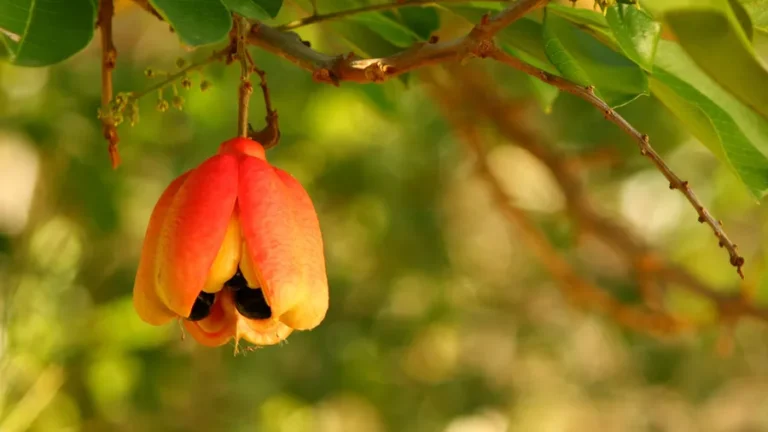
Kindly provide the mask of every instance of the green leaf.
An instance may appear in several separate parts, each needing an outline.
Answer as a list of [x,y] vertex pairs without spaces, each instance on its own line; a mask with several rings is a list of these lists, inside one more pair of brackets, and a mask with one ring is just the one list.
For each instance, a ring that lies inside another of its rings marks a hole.
[[440,18],[435,8],[431,7],[404,7],[396,10],[395,15],[398,15],[401,22],[418,36],[421,40],[428,40],[434,32],[438,30],[440,26]]
[[274,19],[278,14],[282,6],[282,0],[222,0],[223,4],[231,11],[247,18],[262,20]]
[[529,76],[527,76],[531,86],[532,93],[542,109],[546,113],[550,113],[553,105],[560,93],[560,91],[554,86],[547,84],[536,78]]
[[606,19],[620,48],[628,57],[647,71],[651,71],[661,30],[661,25],[653,20],[650,15],[634,6],[625,4],[615,4],[606,10]]
[[721,87],[699,68],[680,46],[672,42],[661,40],[658,47],[655,65],[655,69],[660,69],[677,77],[694,87],[698,91],[713,101],[730,115],[752,144],[763,154],[768,156],[768,121]]
[[596,89],[596,93],[612,107],[618,107],[626,104],[643,94],[648,94],[648,83],[644,72],[634,63],[599,42],[591,36],[578,29],[558,15],[546,12],[544,22],[544,42],[545,51],[549,59],[564,77],[581,85],[593,85]]
[[327,25],[343,37],[355,50],[359,54],[371,57],[387,56],[400,51],[401,49],[372,29],[366,26],[350,20],[331,22]]
[[150,0],[150,2],[174,29],[183,43],[192,46],[199,46],[219,42],[226,37],[232,26],[232,19],[230,13],[220,0]]
[[565,19],[573,24],[582,31],[589,34],[602,43],[615,51],[620,52],[621,50],[610,28],[604,15],[598,11],[582,8],[577,8],[555,3],[549,3],[546,9],[547,13],[553,13]]
[[660,41],[656,58],[656,65],[650,80],[652,93],[677,116],[690,132],[695,136],[731,169],[755,197],[760,198],[768,191],[768,160],[765,155],[768,151],[768,122],[723,90],[700,70],[678,45],[667,41]]
[[395,19],[378,12],[369,12],[356,15],[350,17],[349,21],[358,23],[369,28],[393,44],[400,47],[407,47],[411,45],[419,39],[419,35]]
[[651,87],[654,94],[660,100],[680,119],[697,138],[730,167],[756,198],[761,199],[768,190],[768,159],[754,148],[730,116],[713,101],[682,80],[661,70],[656,70],[651,78]]
[[768,0],[740,0],[740,3],[749,15],[754,28],[763,32],[768,32]]
[[12,62],[22,66],[45,66],[63,61],[83,49],[92,39],[94,31],[94,8],[91,0],[1,0],[0,5],[0,36],[4,41]]
[[758,84],[768,82],[768,73],[756,57],[749,41],[727,0],[646,0],[650,10],[663,18],[677,38],[678,42],[697,64],[702,69],[718,83],[763,116],[768,118],[768,86]]

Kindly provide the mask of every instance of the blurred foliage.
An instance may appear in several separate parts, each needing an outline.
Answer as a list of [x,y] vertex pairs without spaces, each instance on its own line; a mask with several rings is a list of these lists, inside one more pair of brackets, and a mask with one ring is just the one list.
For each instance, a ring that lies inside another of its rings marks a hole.
[[[718,355],[722,340],[718,327],[666,341],[628,332],[601,317],[573,308],[522,245],[520,234],[498,215],[483,184],[473,174],[471,158],[416,77],[373,85],[321,86],[308,73],[276,57],[254,50],[255,62],[266,71],[282,129],[282,144],[268,153],[272,163],[295,174],[313,197],[324,231],[332,304],[325,322],[314,331],[294,333],[284,344],[233,356],[231,348],[207,349],[182,339],[178,325],[152,328],[136,318],[130,297],[144,230],[157,197],[173,178],[208,157],[235,131],[238,70],[215,64],[202,70],[212,89],[200,92],[201,73],[193,74],[183,111],[156,112],[154,93],[140,100],[140,124],[120,126],[122,167],[111,170],[96,113],[100,100],[99,44],[91,44],[66,61],[44,69],[0,64],[0,419],[1,431],[434,431],[457,432],[618,430],[623,431],[768,431],[768,341],[763,323],[745,322],[736,328],[732,355]],[[566,93],[555,97],[523,74],[485,63],[476,65],[491,74],[506,97],[531,105],[535,120],[562,152],[583,158],[607,150],[619,161],[589,171],[588,189],[602,209],[678,263],[723,291],[736,290],[733,270],[707,230],[695,222],[695,214],[638,152],[631,141],[590,106]],[[641,96],[618,110],[643,132],[724,223],[747,259],[747,286],[758,301],[768,304],[768,284],[765,277],[768,216],[727,164],[723,164],[697,140],[709,137],[678,121],[663,98]],[[563,209],[560,192],[546,168],[531,155],[489,133],[490,162],[520,206],[530,211],[555,245],[585,268],[601,286],[628,304],[640,301],[637,283],[607,247],[579,241]],[[143,70],[174,71],[176,58],[202,59],[211,51],[185,52],[165,24],[135,7],[124,6],[115,22],[115,42],[120,52],[115,78],[116,91],[140,90],[154,83]],[[301,28],[300,33],[321,51],[340,52],[347,48],[337,35],[371,23],[364,20]],[[675,313],[712,323],[712,304],[672,289],[664,304]],[[463,34],[470,24],[441,10],[441,34]],[[701,74],[686,104],[723,91]],[[435,25],[430,16],[418,12],[387,16],[394,21]],[[290,2],[282,6],[278,22],[299,18],[307,9]],[[541,31],[541,23],[527,18],[509,30],[513,32]],[[759,4],[744,1],[760,34]],[[544,64],[549,53],[513,48]],[[251,120],[257,125],[264,115],[263,106],[252,102]],[[746,116],[739,101],[728,98],[726,111]],[[400,38],[425,39],[430,31],[415,31]],[[742,131],[753,144],[759,132]],[[672,76],[674,63],[658,66]],[[661,76],[656,84],[673,86]],[[708,127],[731,128],[722,122]]]

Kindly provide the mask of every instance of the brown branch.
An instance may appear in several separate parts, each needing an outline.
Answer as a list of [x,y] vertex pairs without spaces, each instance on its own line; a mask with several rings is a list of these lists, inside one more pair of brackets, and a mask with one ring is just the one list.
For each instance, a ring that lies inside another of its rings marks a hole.
[[485,52],[493,48],[492,38],[502,29],[532,10],[545,4],[549,0],[514,0],[507,8],[492,17],[486,17],[466,36],[443,42],[433,40],[428,43],[419,43],[401,52],[388,57],[365,59],[358,58],[353,54],[338,56],[333,56],[317,52],[308,46],[294,33],[284,32],[260,23],[253,26],[249,39],[250,43],[272,53],[283,57],[303,68],[312,72],[315,80],[336,85],[341,81],[350,81],[362,83],[380,82],[421,67],[452,61],[460,61],[473,56],[484,57]]
[[104,137],[109,143],[108,150],[112,167],[114,170],[118,167],[121,161],[118,149],[119,138],[116,128],[115,119],[109,106],[112,100],[113,90],[112,72],[116,67],[117,53],[113,42],[112,31],[112,21],[114,13],[114,5],[113,0],[100,0],[99,5],[98,20],[97,24],[100,29],[102,58],[101,69],[101,107],[102,133]]
[[637,142],[642,155],[647,156],[670,183],[670,188],[679,190],[691,204],[699,215],[699,222],[708,224],[718,239],[721,247],[725,247],[729,254],[731,263],[743,279],[744,258],[737,252],[737,246],[728,237],[720,225],[703,205],[686,181],[681,180],[666,164],[650,145],[648,136],[639,132],[621,116],[596,95],[592,86],[584,87],[534,67],[507,54],[494,45],[493,38],[501,30],[534,9],[545,5],[549,0],[513,0],[507,8],[492,17],[486,15],[466,36],[443,42],[431,39],[429,43],[418,43],[406,50],[387,57],[364,59],[358,59],[352,52],[348,55],[332,56],[315,51],[295,33],[282,31],[255,21],[247,38],[249,43],[282,57],[313,73],[313,78],[317,81],[338,85],[342,80],[362,83],[379,82],[425,66],[466,59],[471,57],[492,58],[583,99],[603,112],[606,118],[617,125]]
[[636,308],[622,303],[600,288],[578,274],[573,267],[553,246],[542,231],[523,210],[511,204],[511,200],[488,165],[475,120],[464,116],[455,109],[463,101],[453,95],[455,87],[435,84],[432,94],[439,102],[445,116],[451,121],[459,135],[475,156],[477,172],[487,185],[497,208],[506,219],[520,228],[520,234],[528,247],[557,282],[563,294],[577,304],[594,310],[631,329],[657,335],[665,335],[682,332],[691,328],[690,324],[676,319],[662,312]]
[[744,259],[738,252],[737,245],[732,242],[723,230],[720,222],[715,219],[698,198],[687,182],[679,178],[664,161],[658,153],[651,147],[648,136],[639,132],[629,123],[595,94],[594,87],[590,86],[581,86],[565,79],[534,67],[508,54],[499,48],[488,51],[487,56],[532,76],[563,91],[570,93],[586,101],[605,114],[605,118],[618,126],[636,141],[642,155],[648,157],[669,182],[670,189],[676,189],[681,192],[697,212],[699,222],[708,224],[719,241],[719,245],[728,251],[731,265],[735,267],[740,277],[744,277],[742,270]]
[[[471,0],[406,0],[389,3],[384,3],[364,6],[357,8],[344,10],[326,14],[316,14],[275,27],[276,30],[283,31],[290,30],[322,22],[333,21],[368,12],[374,12],[391,10],[404,7],[424,5],[435,5],[449,3],[467,3]],[[490,0],[493,1],[506,2],[509,0]]]
[[737,246],[727,237],[720,224],[703,205],[686,181],[681,180],[666,164],[650,145],[648,136],[639,132],[595,94],[593,86],[584,87],[536,68],[498,49],[492,41],[495,34],[536,7],[544,5],[548,0],[516,0],[501,12],[492,17],[485,16],[466,36],[445,42],[419,43],[406,50],[388,57],[365,59],[358,59],[352,54],[345,56],[332,56],[314,51],[294,33],[282,32],[263,24],[255,25],[250,33],[249,42],[282,57],[312,72],[315,80],[338,85],[340,81],[350,81],[362,83],[379,82],[424,66],[465,59],[474,56],[482,58],[489,57],[526,73],[560,89],[580,97],[600,110],[608,120],[616,124],[636,141],[642,154],[648,157],[669,182],[671,189],[678,189],[692,205],[698,214],[700,222],[708,224],[718,239],[720,245],[728,251],[731,263],[743,279],[744,258],[738,253]]
[[246,43],[246,35],[249,30],[249,25],[245,19],[236,16],[234,23],[234,28],[233,37],[235,38],[236,52],[240,62],[241,70],[238,103],[238,113],[237,136],[242,137],[247,137],[249,132],[248,121],[249,106],[250,96],[254,90],[250,80],[250,76],[252,69],[252,60],[249,64],[250,55],[247,51]]
[[644,296],[654,307],[658,307],[661,284],[673,284],[677,288],[707,299],[715,305],[724,321],[735,321],[740,317],[745,316],[768,321],[768,310],[751,304],[743,292],[738,294],[729,294],[718,291],[683,268],[663,259],[646,244],[639,240],[617,221],[601,215],[593,205],[579,175],[580,170],[575,169],[568,156],[554,149],[543,132],[534,128],[530,119],[521,117],[521,107],[503,99],[496,88],[489,87],[487,76],[456,68],[451,71],[452,77],[461,84],[450,86],[455,97],[454,106],[463,107],[472,116],[470,121],[477,122],[488,119],[505,138],[530,152],[547,166],[564,194],[568,214],[581,229],[588,231],[613,248],[617,254],[624,257],[634,268]]
[[249,127],[248,137],[260,143],[266,149],[272,148],[278,144],[281,136],[277,111],[273,109],[270,95],[266,80],[266,73],[261,69],[254,67],[255,72],[260,76],[260,86],[262,91],[266,112],[265,118],[266,124],[264,128],[259,131],[254,131]]
[[478,172],[492,191],[496,205],[503,216],[520,227],[527,244],[542,263],[558,282],[564,294],[578,304],[592,309],[611,318],[620,324],[634,330],[660,335],[681,332],[690,329],[690,325],[660,312],[638,309],[622,303],[589,281],[578,275],[571,265],[557,251],[549,242],[546,237],[524,212],[511,204],[510,199],[503,190],[498,179],[493,175],[488,166],[479,139],[474,135],[464,137],[476,155]]

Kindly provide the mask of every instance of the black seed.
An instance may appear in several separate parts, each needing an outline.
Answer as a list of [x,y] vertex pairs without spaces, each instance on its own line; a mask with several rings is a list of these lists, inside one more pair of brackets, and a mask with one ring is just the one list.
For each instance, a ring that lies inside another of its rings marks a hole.
[[240,314],[247,318],[254,319],[265,319],[271,317],[271,309],[267,303],[262,291],[259,287],[258,289],[241,289],[234,292],[234,297],[236,308]]
[[236,273],[230,280],[225,283],[225,286],[229,287],[233,291],[237,291],[242,289],[247,288],[247,282],[241,272],[239,268]]
[[201,320],[205,318],[210,314],[211,308],[214,303],[215,299],[215,294],[203,292],[200,292],[198,295],[192,308],[192,311],[187,319],[191,321],[197,321]]

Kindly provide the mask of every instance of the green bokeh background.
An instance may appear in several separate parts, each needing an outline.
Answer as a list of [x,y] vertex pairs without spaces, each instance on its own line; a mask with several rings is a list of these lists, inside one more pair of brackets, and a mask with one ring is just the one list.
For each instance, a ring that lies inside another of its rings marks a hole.
[[[63,64],[41,70],[0,65],[0,409],[0,429],[4,431],[432,431],[459,432],[619,430],[624,431],[768,431],[768,337],[763,323],[745,322],[737,327],[732,355],[718,355],[719,327],[710,326],[693,335],[663,340],[627,332],[610,321],[572,307],[492,204],[484,184],[474,176],[471,157],[416,76],[379,85],[344,84],[339,88],[314,83],[308,73],[283,60],[254,51],[257,64],[265,69],[282,127],[282,144],[269,152],[270,162],[294,174],[312,195],[323,228],[332,301],[326,320],[315,331],[294,333],[284,344],[234,355],[232,345],[210,350],[182,338],[178,324],[152,328],[136,318],[130,297],[144,230],[155,201],[171,179],[209,157],[235,130],[238,69],[215,65],[203,70],[213,87],[207,92],[178,90],[186,100],[183,111],[156,112],[154,94],[142,99],[140,124],[120,126],[122,167],[111,170],[96,113],[99,102],[99,51],[96,43]],[[549,115],[531,110],[563,153],[585,154],[602,149],[617,151],[623,163],[590,173],[589,189],[604,211],[719,290],[734,290],[738,283],[725,255],[692,210],[638,154],[634,144],[585,103],[561,94]],[[749,262],[747,284],[762,299],[763,246],[767,216],[740,184],[655,101],[645,97],[620,111],[649,134],[668,160],[723,221]],[[492,165],[519,204],[545,225],[560,248],[606,288],[628,300],[637,299],[637,284],[608,248],[575,242],[556,187],[544,166],[512,144],[497,138],[486,141]],[[116,19],[116,41],[120,54],[114,85],[118,91],[138,90],[153,83],[142,74],[145,68],[173,71],[176,57],[203,58],[207,52],[185,53],[167,27],[147,15],[128,9]],[[500,92],[536,106],[529,78],[474,62],[496,77]],[[711,305],[671,289],[666,299],[670,310],[703,322],[713,319]],[[301,31],[318,48],[332,53],[349,50],[325,25]],[[259,127],[265,110],[254,98],[251,120]]]

